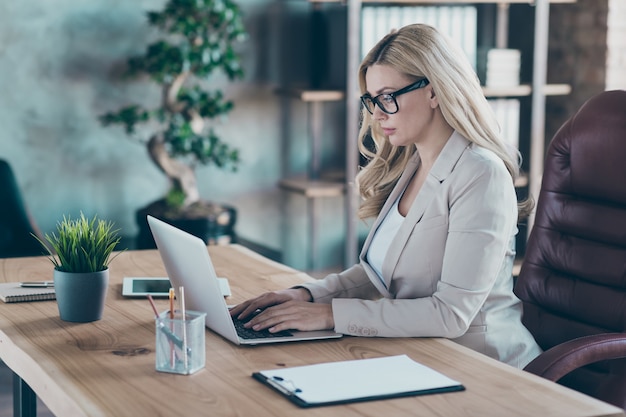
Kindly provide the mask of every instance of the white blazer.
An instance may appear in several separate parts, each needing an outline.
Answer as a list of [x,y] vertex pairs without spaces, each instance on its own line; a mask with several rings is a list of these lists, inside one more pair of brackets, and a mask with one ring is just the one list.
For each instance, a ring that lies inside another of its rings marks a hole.
[[315,302],[332,303],[336,331],[348,335],[390,337],[445,337],[506,363],[522,368],[541,352],[533,337],[521,323],[522,305],[512,291],[513,284],[512,271],[517,218],[517,201],[513,182],[503,162],[492,152],[473,144],[455,131],[442,150],[389,248],[382,266],[383,283],[367,261],[367,253],[374,233],[419,166],[420,160],[418,154],[411,160],[373,225],[360,254],[360,263],[339,274],[332,274],[321,280],[303,285],[310,291]]

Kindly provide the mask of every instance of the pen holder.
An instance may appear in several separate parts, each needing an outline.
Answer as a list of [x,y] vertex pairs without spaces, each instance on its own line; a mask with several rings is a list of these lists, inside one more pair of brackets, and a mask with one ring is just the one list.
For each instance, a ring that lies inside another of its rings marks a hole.
[[180,374],[192,374],[201,369],[205,366],[205,318],[206,314],[194,311],[187,311],[184,319],[179,311],[175,311],[174,318],[170,318],[170,311],[165,311],[156,318],[156,371]]

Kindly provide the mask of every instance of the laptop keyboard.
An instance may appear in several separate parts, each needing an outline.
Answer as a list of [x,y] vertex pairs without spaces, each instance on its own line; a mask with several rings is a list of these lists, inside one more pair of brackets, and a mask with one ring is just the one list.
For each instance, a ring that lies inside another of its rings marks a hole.
[[256,331],[250,328],[245,328],[244,325],[245,321],[233,318],[233,322],[238,335],[243,339],[253,339],[266,338],[287,337],[292,336],[292,332],[284,331],[273,333],[266,329],[260,331]]

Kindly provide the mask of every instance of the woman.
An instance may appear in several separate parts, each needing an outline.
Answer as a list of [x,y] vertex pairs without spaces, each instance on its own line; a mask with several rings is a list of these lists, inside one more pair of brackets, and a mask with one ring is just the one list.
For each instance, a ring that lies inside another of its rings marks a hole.
[[[346,271],[295,288],[267,293],[238,305],[231,314],[249,321],[246,325],[256,330],[267,329],[273,332],[288,329],[312,330],[332,328],[347,335],[388,337],[445,337],[506,363],[521,368],[540,353],[540,349],[521,322],[521,303],[513,294],[512,270],[517,218],[529,209],[527,201],[518,207],[513,181],[518,173],[517,152],[507,149],[498,135],[497,122],[482,92],[478,79],[464,54],[433,28],[422,24],[414,24],[387,35],[373,48],[361,64],[359,76],[363,107],[363,122],[360,134],[360,150],[370,161],[357,178],[363,201],[359,213],[361,218],[376,217],[360,256],[360,262]],[[374,141],[373,151],[365,145],[369,135]],[[264,310],[254,316],[256,309]]]

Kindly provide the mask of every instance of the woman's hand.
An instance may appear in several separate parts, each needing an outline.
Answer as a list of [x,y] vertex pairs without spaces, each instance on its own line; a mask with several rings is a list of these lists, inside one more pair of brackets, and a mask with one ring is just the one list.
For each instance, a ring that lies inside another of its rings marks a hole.
[[[246,301],[236,306],[230,310],[231,316],[244,320],[249,317],[254,316],[245,326],[257,330],[268,329],[271,333],[289,329],[306,330],[334,329],[334,320],[332,314],[332,307],[327,304],[312,303],[310,292],[303,288],[294,288],[284,290],[265,293],[255,298]],[[258,310],[262,311],[255,315]]]
[[284,290],[276,291],[264,293],[257,297],[245,301],[231,309],[230,312],[231,316],[243,320],[251,316],[256,312],[265,308],[287,302],[292,300],[301,301],[312,301],[310,293],[305,288],[292,288]]
[[294,329],[303,331],[333,329],[334,327],[334,322],[331,305],[299,301],[287,301],[287,302],[267,308],[252,318],[245,326],[257,331],[267,329],[271,332],[277,332],[285,330]]

